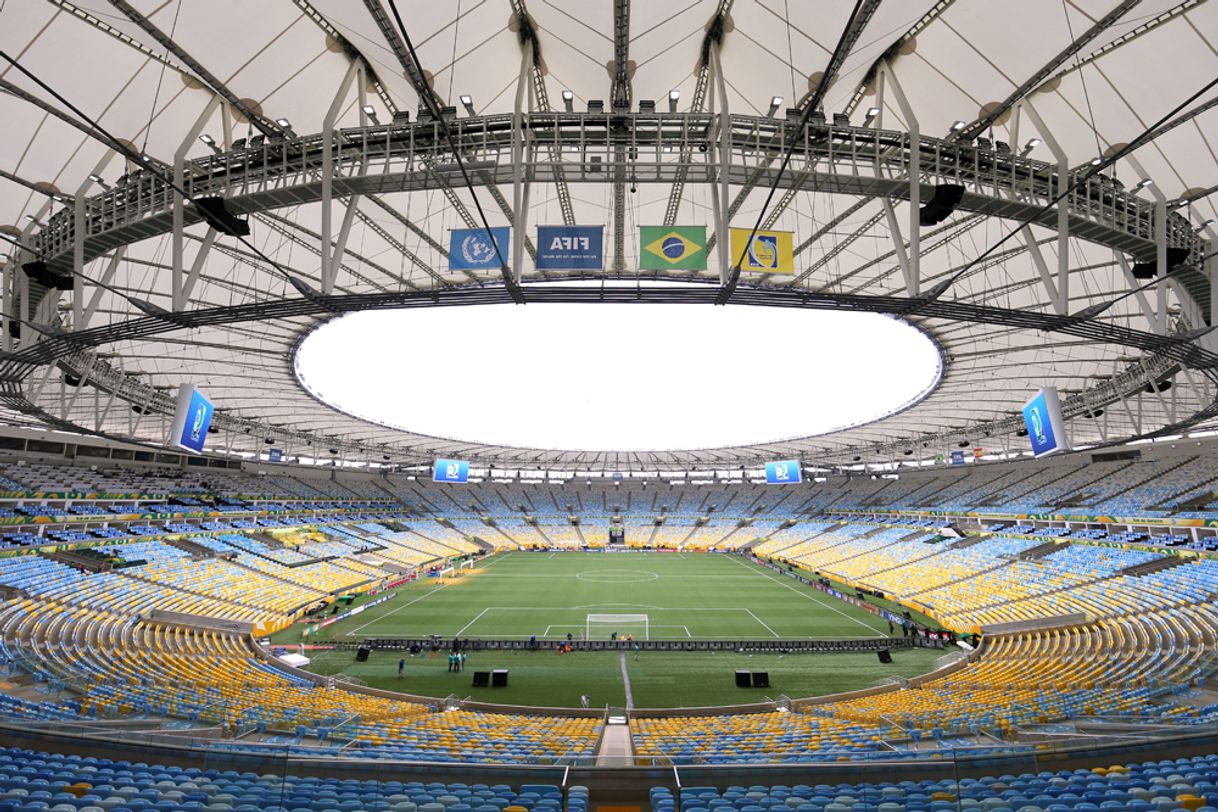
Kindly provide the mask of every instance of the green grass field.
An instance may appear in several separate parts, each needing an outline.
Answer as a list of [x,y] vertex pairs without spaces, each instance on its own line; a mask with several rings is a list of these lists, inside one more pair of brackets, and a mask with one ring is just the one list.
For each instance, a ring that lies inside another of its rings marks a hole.
[[[391,600],[323,630],[321,639],[350,640],[371,637],[410,637],[437,634],[444,637],[559,638],[584,636],[588,614],[647,614],[650,639],[836,639],[886,636],[886,621],[736,556],[700,553],[550,553],[510,552],[485,559],[461,577],[440,582],[426,580],[398,591]],[[276,636],[275,642],[296,642],[300,631],[289,629]],[[617,631],[642,636],[640,625],[621,624]],[[611,628],[604,627],[592,636],[608,639]]]
[[[892,665],[881,664],[874,653],[768,654],[649,652],[624,656],[635,708],[689,707],[757,702],[770,698],[821,695],[872,686],[885,677],[912,676],[930,671],[944,651],[929,649],[894,649]],[[447,673],[445,651],[435,658],[406,656],[405,677],[397,679],[397,663],[402,653],[375,650],[366,663],[355,663],[354,650],[344,650],[312,651],[310,669],[325,675],[342,674],[356,677],[373,687],[435,697],[455,696],[496,703],[558,707],[579,707],[581,694],[587,694],[593,707],[626,706],[622,656],[615,652],[576,652],[561,657],[551,652],[470,652],[465,673]],[[510,669],[509,685],[505,688],[472,688],[472,670]],[[735,688],[734,671],[738,669],[769,671],[770,689]]]
[[[350,641],[371,637],[420,637],[432,634],[473,638],[583,637],[588,613],[647,614],[651,639],[832,639],[885,637],[886,621],[737,556],[697,553],[543,553],[511,552],[486,558],[465,575],[444,581],[426,580],[395,591],[393,599],[324,629],[313,642]],[[398,652],[376,651],[366,663],[356,663],[353,650],[311,651],[316,673],[352,675],[375,687],[437,697],[452,695],[508,704],[578,706],[581,694],[590,695],[593,705],[625,706],[628,679],[634,707],[684,707],[761,701],[766,697],[820,695],[871,686],[884,677],[911,676],[929,671],[944,651],[895,649],[893,665],[881,665],[874,654],[740,654],[732,652],[643,652],[637,657],[610,652],[586,652],[560,656],[550,652],[470,652],[466,673],[449,674],[445,655],[408,657],[405,678],[397,679]],[[508,688],[473,689],[471,671],[507,667],[511,674]],[[764,670],[770,673],[770,689],[736,689],[732,675],[736,669]],[[287,629],[274,636],[276,644],[298,642],[300,629]],[[616,630],[642,636],[639,625],[623,624]],[[594,635],[608,640],[609,626]]]

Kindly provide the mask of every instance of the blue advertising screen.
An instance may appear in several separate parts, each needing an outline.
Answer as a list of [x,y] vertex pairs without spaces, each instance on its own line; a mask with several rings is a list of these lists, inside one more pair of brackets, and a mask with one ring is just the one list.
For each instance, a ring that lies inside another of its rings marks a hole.
[[603,226],[538,226],[536,265],[537,270],[604,270],[603,246]]
[[1056,432],[1061,423],[1060,415],[1053,410],[1059,409],[1054,392],[1041,389],[1023,408],[1022,412],[1034,456],[1039,456],[1056,451],[1061,448]]
[[438,459],[434,462],[433,477],[434,482],[464,483],[468,481],[469,469],[469,463],[465,461]]
[[214,411],[213,405],[196,389],[191,388],[190,397],[185,410],[185,418],[176,444],[185,449],[198,453],[202,453]]
[[965,457],[963,451],[955,450],[950,453],[950,463],[953,465],[961,465],[965,464]]
[[793,484],[801,482],[801,474],[799,462],[794,460],[769,462],[765,464],[766,484]]
[[283,457],[283,453],[282,449],[275,448],[271,448],[268,453],[268,461],[274,463],[282,462]]

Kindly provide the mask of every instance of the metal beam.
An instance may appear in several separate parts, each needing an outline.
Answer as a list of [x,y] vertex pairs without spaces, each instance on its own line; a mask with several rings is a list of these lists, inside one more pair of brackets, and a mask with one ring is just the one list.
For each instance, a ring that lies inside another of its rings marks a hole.
[[111,4],[177,58],[217,94],[224,98],[226,102],[245,116],[253,126],[265,135],[277,135],[282,133],[283,129],[273,122],[250,108],[219,79],[209,71],[175,41],[125,0],[108,0]]
[[[541,48],[536,26],[528,12],[525,0],[509,0],[517,22],[519,38],[523,49],[527,45],[531,49],[529,73],[537,110],[543,112],[551,112],[551,106],[542,70]],[[562,161],[562,153],[560,149],[549,146],[549,154],[555,166],[553,183],[564,225],[576,225],[571,193],[562,168],[558,166]]]
[[[632,90],[629,73],[630,9],[630,0],[614,0],[614,70],[611,89],[611,99],[612,113],[629,112],[632,98]],[[625,272],[625,219],[626,147],[622,145],[614,148],[613,157],[613,252],[612,267],[615,272]]]
[[987,113],[956,133],[954,137],[961,141],[970,141],[982,134],[1005,113],[1039,86],[1070,58],[1123,17],[1127,13],[1139,4],[1142,0],[1123,0],[1118,4],[1080,36],[1074,40],[1010,93],[1007,98],[991,109]]
[[882,0],[858,0],[846,27],[843,31],[826,67],[816,86],[808,91],[799,101],[798,108],[802,111],[811,105],[813,110],[820,109],[828,89],[836,80],[843,65],[879,6]]

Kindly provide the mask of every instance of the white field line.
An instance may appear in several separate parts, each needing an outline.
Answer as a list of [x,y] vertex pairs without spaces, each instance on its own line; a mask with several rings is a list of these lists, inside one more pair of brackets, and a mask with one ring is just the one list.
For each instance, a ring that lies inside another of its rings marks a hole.
[[410,601],[346,633],[346,636],[351,636],[370,625],[377,623],[384,619],[393,615],[449,586],[453,582],[449,581],[444,583],[421,596]]
[[745,611],[758,623],[768,631],[776,638],[780,637],[772,628],[758,617],[751,609],[745,608]]
[[466,625],[456,632],[454,636],[458,637],[477,622],[486,612],[490,610],[490,607],[485,608],[468,623]]
[[878,633],[876,629],[856,618],[850,616],[832,605],[820,600],[810,593],[796,588],[778,578],[758,569],[755,569],[734,557],[730,557],[733,562],[762,577],[770,580],[799,595],[835,612],[853,622],[866,628],[873,633],[871,637],[885,637]]

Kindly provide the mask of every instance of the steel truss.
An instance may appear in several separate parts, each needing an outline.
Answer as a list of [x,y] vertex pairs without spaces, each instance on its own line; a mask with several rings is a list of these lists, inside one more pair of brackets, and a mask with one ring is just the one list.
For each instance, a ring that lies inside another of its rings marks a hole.
[[[147,339],[185,329],[371,310],[511,303],[514,292],[502,285],[470,285],[431,290],[365,294],[314,295],[143,317],[73,332],[49,331],[38,343],[0,357],[0,405],[31,415],[55,427],[91,434],[101,432],[72,424],[35,403],[23,385],[39,371],[53,364],[156,415],[173,413],[173,397],[98,360],[94,348],[120,341]],[[1063,408],[1067,418],[1090,414],[1177,370],[1194,370],[1211,385],[1215,399],[1197,412],[1153,433],[1173,433],[1218,415],[1218,354],[1199,346],[1193,333],[1160,334],[1135,330],[1085,316],[1059,315],[937,299],[935,293],[912,297],[841,294],[741,285],[729,304],[736,306],[761,306],[878,313],[899,317],[912,316],[1066,334],[1084,340],[1125,346],[1145,354],[1142,360],[1107,382],[1064,400]],[[718,285],[687,282],[670,286],[585,288],[553,284],[528,286],[524,295],[529,303],[649,303],[714,305],[719,291]],[[579,466],[660,469],[724,468],[757,465],[766,453],[756,446],[672,452],[585,453]],[[891,455],[922,444],[942,445],[961,436],[1004,435],[1018,430],[1022,419],[1015,415],[994,421],[882,443],[836,449],[829,458],[809,460],[818,464],[844,464],[854,456]],[[465,449],[476,463],[502,468],[530,465],[571,466],[570,452],[479,445]],[[273,434],[319,445],[327,443],[348,453],[369,453],[369,445],[273,427],[218,412],[215,419],[219,429],[258,436]],[[422,438],[394,451],[396,463],[423,464],[452,441]]]
[[[631,158],[632,178],[638,183],[722,183],[724,170],[729,184],[772,184],[778,174],[774,159],[793,146],[792,170],[778,178],[778,186],[885,199],[908,199],[911,167],[925,184],[954,183],[967,187],[960,210],[1035,222],[1057,230],[1057,208],[1048,206],[1059,190],[1083,176],[1073,174],[1060,186],[1058,165],[960,143],[902,132],[813,123],[801,131],[793,121],[732,114],[721,128],[722,115],[702,113],[615,113],[607,114],[533,112],[521,114],[532,145],[523,168],[533,182],[610,183],[614,158],[623,148]],[[223,196],[233,212],[244,214],[321,201],[323,184],[318,181],[329,170],[333,197],[446,188],[458,169],[439,122],[425,122],[401,126],[372,126],[335,131],[333,138],[269,136],[253,146],[191,160],[184,165],[183,187],[189,197]],[[83,262],[117,247],[172,231],[174,190],[154,174],[138,170],[121,184],[83,201]],[[1063,201],[1071,235],[1146,261],[1156,256],[1155,205],[1098,174],[1078,183]],[[512,165],[513,114],[457,118],[448,124],[464,161],[476,168],[475,181],[484,185],[509,184],[519,169]],[[75,232],[73,212],[58,211],[27,243],[55,271],[72,269]],[[1202,257],[1206,243],[1180,214],[1169,213],[1166,225],[1166,243]],[[187,208],[185,225],[201,222],[201,215]]]

